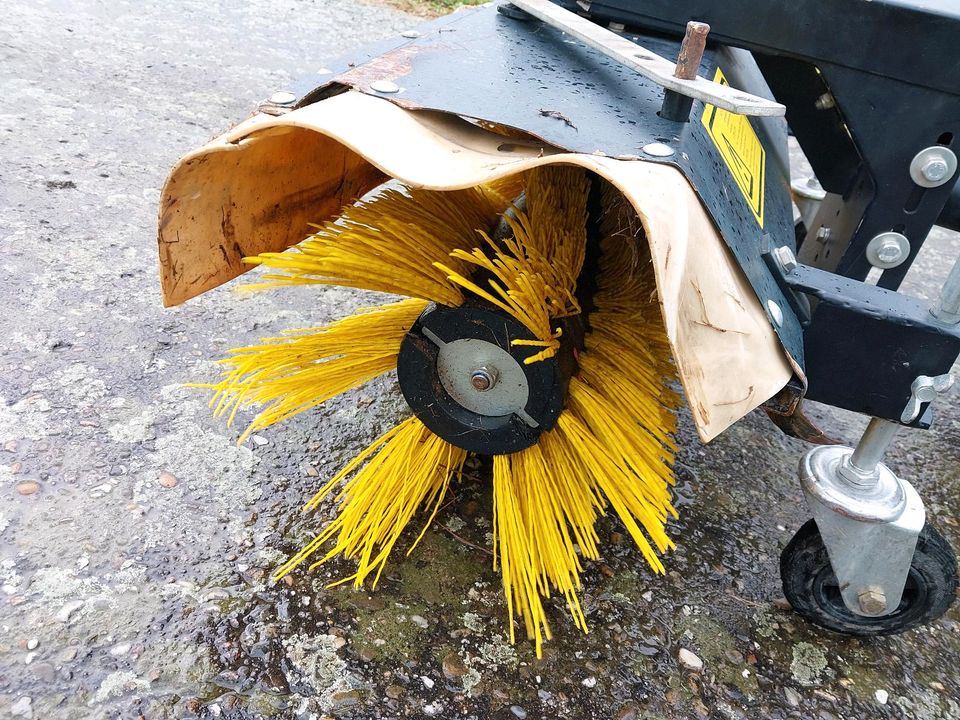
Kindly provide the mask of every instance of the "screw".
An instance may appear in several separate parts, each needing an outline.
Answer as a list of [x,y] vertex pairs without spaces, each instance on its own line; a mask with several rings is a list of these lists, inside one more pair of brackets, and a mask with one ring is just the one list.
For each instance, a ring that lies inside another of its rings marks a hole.
[[399,92],[399,87],[391,81],[387,80],[378,80],[370,83],[370,88],[376,92],[388,94]]
[[493,388],[497,382],[499,377],[499,373],[495,368],[481,367],[474,370],[471,374],[471,384],[477,391],[484,392]]
[[887,600],[884,591],[880,588],[876,586],[870,586],[858,594],[858,599],[861,610],[867,615],[876,616],[884,612],[887,608]]
[[296,101],[297,97],[294,93],[287,91],[279,91],[272,94],[269,99],[269,103],[276,105],[290,105]]
[[797,268],[798,264],[796,256],[788,246],[781,246],[773,250],[772,254],[774,258],[783,271],[788,274]]
[[783,312],[779,304],[772,300],[767,300],[767,308],[773,321],[777,327],[782,327],[784,319]]
[[931,182],[939,182],[947,178],[949,167],[945,159],[938,157],[932,157],[924,163],[921,169],[921,173],[925,179]]

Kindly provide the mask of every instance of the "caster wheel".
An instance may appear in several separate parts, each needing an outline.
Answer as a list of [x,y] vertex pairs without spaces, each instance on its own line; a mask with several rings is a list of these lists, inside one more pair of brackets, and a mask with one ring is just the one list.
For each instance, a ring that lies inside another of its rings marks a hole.
[[802,526],[781,554],[780,569],[785,596],[796,611],[807,620],[833,631],[854,635],[867,636],[894,634],[934,621],[946,612],[955,597],[958,579],[955,556],[948,542],[931,525],[925,525],[919,536],[910,571],[899,607],[891,614],[879,617],[864,617],[851,612],[844,603],[816,522],[811,520]]

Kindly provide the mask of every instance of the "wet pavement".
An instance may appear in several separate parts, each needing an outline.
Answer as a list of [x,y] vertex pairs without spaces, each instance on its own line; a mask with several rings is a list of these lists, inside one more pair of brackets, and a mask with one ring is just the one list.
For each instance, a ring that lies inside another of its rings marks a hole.
[[[906,636],[869,640],[845,638],[810,626],[785,608],[778,577],[778,553],[807,517],[795,473],[802,447],[754,413],[706,448],[697,442],[688,416],[683,415],[677,494],[682,518],[671,527],[680,547],[667,558],[668,576],[654,577],[612,520],[600,526],[608,540],[603,561],[588,568],[584,603],[592,632],[582,636],[555,606],[553,639],[540,662],[527,642],[509,646],[500,587],[487,550],[491,518],[485,466],[476,467],[410,559],[398,553],[376,593],[324,588],[346,564],[271,585],[268,573],[323,521],[298,511],[325,478],[406,412],[396,387],[386,378],[236,447],[234,431],[209,416],[205,393],[181,385],[215,377],[213,362],[224,350],[285,328],[319,324],[372,301],[369,294],[333,289],[244,296],[224,287],[172,311],[160,308],[155,249],[155,218],[160,185],[176,158],[247,115],[259,99],[321,68],[325,60],[358,43],[408,28],[411,19],[388,9],[342,1],[259,0],[238,8],[226,1],[5,3],[0,34],[0,428],[0,716],[30,718],[455,718],[960,718],[960,611]],[[960,400],[943,402],[934,432],[903,432],[889,463],[919,487],[935,525],[960,546]],[[957,236],[935,232],[904,289],[931,298],[960,247]],[[853,440],[865,420],[823,407],[812,411],[830,433]]]

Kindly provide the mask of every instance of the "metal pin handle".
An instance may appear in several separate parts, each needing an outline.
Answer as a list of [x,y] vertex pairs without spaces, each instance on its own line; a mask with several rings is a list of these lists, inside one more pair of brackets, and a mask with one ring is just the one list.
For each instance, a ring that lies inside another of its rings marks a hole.
[[950,373],[934,377],[920,375],[911,384],[911,396],[901,416],[901,423],[911,423],[919,416],[923,404],[931,402],[936,399],[938,395],[945,393],[950,390],[954,383],[954,378]]
[[699,77],[688,80],[675,77],[676,67],[674,63],[627,39],[547,0],[513,0],[512,4],[541,21],[566,33],[622,65],[632,69],[641,75],[665,88],[734,113],[751,116],[784,116],[786,107],[777,102]]
[[[687,23],[685,34],[681,44],[674,73],[674,77],[685,80],[692,80],[696,79],[705,48],[710,26],[701,22],[691,21]],[[689,118],[692,107],[693,98],[679,93],[668,88],[665,92],[660,114],[663,118],[679,122],[686,122]]]

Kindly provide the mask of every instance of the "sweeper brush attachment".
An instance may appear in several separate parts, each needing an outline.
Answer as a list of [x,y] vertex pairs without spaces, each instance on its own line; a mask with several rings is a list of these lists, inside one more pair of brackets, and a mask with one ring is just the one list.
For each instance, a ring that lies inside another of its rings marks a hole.
[[[308,503],[308,510],[335,494],[338,516],[305,548],[278,571],[278,578],[308,559],[326,560],[340,554],[357,561],[354,585],[375,584],[403,530],[422,509],[428,525],[470,452],[493,456],[494,561],[501,571],[510,616],[519,615],[537,646],[551,634],[542,600],[559,590],[578,626],[587,630],[579,599],[581,557],[599,558],[595,521],[609,509],[619,516],[654,570],[664,570],[656,552],[671,546],[663,525],[674,512],[669,497],[675,408],[674,373],[657,303],[647,243],[637,214],[614,188],[579,167],[540,167],[504,181],[452,193],[393,188],[344,209],[340,217],[285,253],[266,253],[249,260],[271,270],[262,276],[266,285],[336,284],[411,296],[319,328],[304,330],[234,351],[214,397],[217,413],[233,416],[243,404],[266,405],[245,432],[251,432],[305,410],[395,368],[402,391],[415,415],[379,438],[335,476]],[[594,270],[588,282],[577,283],[589,254]]]
[[[781,569],[786,596],[802,615],[831,629],[866,634],[902,631],[943,614],[957,585],[951,548],[927,522],[920,495],[880,461],[898,426],[930,427],[930,403],[953,384],[949,372],[960,351],[960,264],[933,309],[893,292],[936,217],[960,217],[949,201],[958,163],[951,146],[960,104],[951,75],[935,64],[917,74],[875,62],[876,55],[842,58],[821,42],[846,12],[877,37],[888,27],[925,28],[924,47],[951,44],[943,24],[960,29],[956,15],[882,0],[791,8],[731,0],[687,24],[685,3],[598,1],[576,15],[561,2],[520,0],[455,13],[337,65],[324,85],[275,94],[248,120],[179,162],[164,188],[160,220],[161,276],[166,304],[179,304],[259,265],[254,289],[331,284],[400,297],[326,325],[292,330],[230,352],[212,389],[215,413],[247,424],[239,440],[393,371],[411,413],[328,479],[307,504],[309,512],[328,502],[336,514],[275,576],[343,556],[356,568],[340,581],[374,588],[392,554],[414,551],[471,456],[492,457],[492,559],[502,578],[511,638],[521,624],[538,649],[550,634],[551,596],[561,595],[575,626],[588,631],[580,597],[583,562],[600,558],[597,520],[615,514],[653,571],[662,572],[668,537],[676,416],[683,390],[692,423],[705,443],[760,406],[783,431],[817,445],[801,463],[801,484],[814,517],[784,550]],[[806,397],[874,418],[855,451],[822,434],[802,413]],[[877,121],[871,114],[892,76],[933,110]],[[795,185],[800,222],[793,217],[784,113],[821,180]],[[807,46],[797,40],[791,12],[826,23]]]

